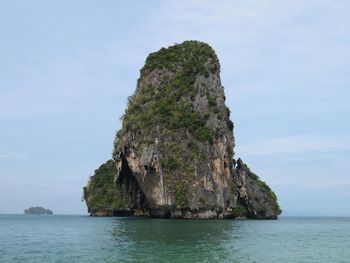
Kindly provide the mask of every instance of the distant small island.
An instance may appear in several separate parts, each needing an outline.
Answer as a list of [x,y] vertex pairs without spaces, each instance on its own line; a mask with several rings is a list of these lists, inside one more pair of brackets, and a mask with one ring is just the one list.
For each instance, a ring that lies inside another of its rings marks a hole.
[[42,214],[47,215],[52,215],[53,213],[50,209],[46,209],[42,207],[31,207],[29,208],[24,210],[24,214],[29,214],[44,215]]

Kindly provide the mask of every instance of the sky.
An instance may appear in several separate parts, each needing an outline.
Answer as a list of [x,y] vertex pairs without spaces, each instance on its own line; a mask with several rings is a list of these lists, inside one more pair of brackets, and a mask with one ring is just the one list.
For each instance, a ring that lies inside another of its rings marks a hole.
[[0,0],[0,213],[21,213],[30,206],[44,206],[59,214],[87,214],[86,205],[81,201],[82,188],[98,166],[111,157],[114,135],[121,126],[120,118],[126,107],[127,97],[133,94],[140,69],[149,53],[186,40],[197,40],[207,42],[215,49],[221,64],[221,78],[235,127],[234,132],[236,141],[235,158],[241,157],[276,193],[285,215],[350,216],[350,210],[350,15],[350,2],[346,0],[236,0],[210,1],[206,0],[152,1],[92,1]]

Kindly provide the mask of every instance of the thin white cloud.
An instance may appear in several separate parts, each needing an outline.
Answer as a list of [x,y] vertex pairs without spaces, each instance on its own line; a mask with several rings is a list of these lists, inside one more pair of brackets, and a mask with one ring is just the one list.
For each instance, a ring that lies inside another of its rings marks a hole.
[[325,152],[346,151],[350,150],[350,136],[346,135],[336,135],[329,137],[317,135],[298,135],[294,136],[290,136],[275,138],[262,139],[252,142],[248,144],[242,145],[237,146],[237,151],[240,155],[244,156],[255,155],[264,155],[293,154],[297,154],[315,152]]
[[0,160],[4,160],[21,159],[27,159],[30,157],[24,154],[13,153],[5,152],[0,152]]
[[[255,87],[255,92],[281,89],[281,82],[294,82],[293,91],[297,88],[305,89],[300,83],[310,82],[339,71],[339,68],[347,65],[345,57],[349,56],[349,45],[344,45],[339,39],[349,36],[343,25],[347,20],[344,10],[350,6],[345,2],[323,1],[282,1],[266,0],[264,1],[223,1],[219,3],[212,1],[165,1],[151,14],[154,18],[146,28],[152,37],[154,49],[188,39],[196,39],[206,41],[214,47],[220,58],[223,70],[223,77],[236,83],[242,75],[246,84]],[[275,79],[275,86],[271,83],[260,84],[264,76]],[[258,74],[259,85],[249,82],[255,79],[254,74]]]
[[317,170],[317,174],[309,174],[302,172],[302,174],[299,174],[292,177],[289,173],[287,177],[280,174],[276,176],[270,174],[270,178],[273,178],[273,180],[270,179],[269,185],[273,188],[279,188],[288,186],[292,188],[305,187],[311,189],[328,189],[343,188],[350,187],[350,175],[335,176],[331,177],[321,171]]

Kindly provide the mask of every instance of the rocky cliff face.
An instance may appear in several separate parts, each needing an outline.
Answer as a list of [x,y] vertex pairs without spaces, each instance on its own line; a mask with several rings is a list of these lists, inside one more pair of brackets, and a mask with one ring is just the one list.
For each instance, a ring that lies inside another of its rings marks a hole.
[[128,106],[122,119],[123,123],[122,129],[118,132],[115,140],[113,157],[116,169],[115,180],[115,187],[123,190],[118,194],[120,201],[119,208],[113,210],[112,214],[149,215],[153,217],[172,218],[235,218],[239,217],[258,218],[276,218],[280,212],[275,195],[267,185],[259,180],[240,159],[236,164],[234,158],[234,147],[233,124],[230,119],[230,111],[225,104],[224,88],[221,86],[219,61],[213,49],[207,44],[195,41],[187,41],[181,44],[170,47],[149,55],[141,72],[134,95],[129,98]]

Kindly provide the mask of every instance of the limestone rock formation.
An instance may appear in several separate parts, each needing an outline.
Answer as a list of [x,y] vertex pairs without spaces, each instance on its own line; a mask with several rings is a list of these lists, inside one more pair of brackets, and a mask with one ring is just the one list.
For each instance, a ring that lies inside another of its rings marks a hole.
[[[234,145],[233,124],[230,118],[230,110],[226,107],[224,90],[221,84],[219,61],[213,49],[207,44],[196,41],[185,41],[184,43],[161,49],[149,55],[141,72],[134,95],[129,98],[128,106],[122,118],[123,124],[122,128],[117,134],[114,144],[115,180],[114,189],[118,189],[117,193],[118,205],[110,207],[90,207],[88,200],[94,197],[95,188],[90,185],[85,197],[91,214],[130,215],[149,215],[153,217],[174,218],[276,218],[280,212],[276,197],[269,187],[264,183],[239,159],[237,165],[234,159]],[[109,212],[103,214],[104,209]],[[112,185],[111,178],[108,183]]]

